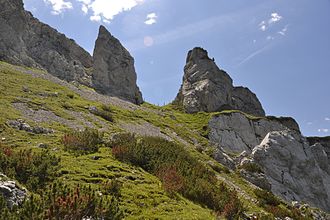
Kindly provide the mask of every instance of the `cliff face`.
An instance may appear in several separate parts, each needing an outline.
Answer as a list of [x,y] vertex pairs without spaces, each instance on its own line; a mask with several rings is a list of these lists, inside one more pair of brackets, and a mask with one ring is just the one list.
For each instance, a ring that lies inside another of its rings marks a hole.
[[122,45],[119,40],[114,37],[107,31],[105,27],[101,26],[99,30],[98,37],[96,41],[93,56],[93,75],[92,80],[94,88],[101,93],[116,96],[140,105],[143,102],[142,95],[137,86],[136,83],[137,78],[134,66],[134,59],[129,53]]
[[122,98],[137,104],[142,103],[142,95],[136,84],[136,75],[134,67],[134,61],[127,50],[102,26],[95,46],[94,55],[94,59],[91,55],[72,40],[67,37],[48,25],[41,22],[30,13],[24,10],[22,0],[0,0],[1,11],[0,16],[0,60],[6,61],[13,64],[45,69],[54,76],[67,81],[75,81],[94,88],[101,93]]
[[232,80],[229,75],[215,64],[214,60],[209,58],[207,51],[198,47],[190,51],[189,51],[184,69],[183,83],[177,96],[175,102],[183,107],[186,112],[191,113],[200,112],[198,111],[213,112],[228,109],[237,109],[256,116],[264,116],[265,113],[256,95],[246,88],[240,87],[234,87]]
[[[278,118],[274,117],[256,118],[250,118],[243,113],[235,112],[230,113],[223,113],[212,118],[209,123],[209,139],[211,144],[217,147],[214,156],[219,162],[230,166],[234,169],[248,163],[258,164],[263,173],[255,173],[244,170],[240,172],[247,180],[260,187],[272,191],[273,193],[287,201],[293,201],[304,202],[328,211],[330,210],[330,165],[329,142],[327,138],[318,138],[316,137],[306,138],[300,133],[298,124],[291,118]],[[227,156],[234,154],[239,156],[231,158]]]
[[49,26],[41,22],[32,16],[32,14],[24,10],[22,0],[11,1],[7,0],[0,0],[1,7],[5,7],[1,10],[0,19],[0,59],[15,64],[33,67],[42,68],[54,75],[69,82],[74,80],[86,85],[91,85],[91,78],[85,69],[92,67],[92,57],[83,49],[73,41]]

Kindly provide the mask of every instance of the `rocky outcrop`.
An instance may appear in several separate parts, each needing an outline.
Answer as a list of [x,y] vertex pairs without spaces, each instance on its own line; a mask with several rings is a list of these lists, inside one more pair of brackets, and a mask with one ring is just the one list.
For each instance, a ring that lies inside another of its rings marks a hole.
[[322,145],[318,143],[310,146],[306,138],[296,131],[290,131],[278,131],[270,132],[259,145],[254,148],[252,153],[252,157],[255,162],[261,166],[271,185],[271,191],[275,194],[288,201],[303,201],[330,212],[330,163],[329,156]]
[[69,81],[77,81],[86,85],[91,85],[91,78],[87,69],[92,67],[92,57],[83,49],[72,40],[61,34],[54,29],[33,17],[31,13],[24,10],[22,0],[0,0],[1,9],[0,18],[0,59],[14,64],[45,69],[50,73],[62,79]]
[[108,32],[104,26],[100,26],[99,31],[98,37],[96,41],[93,56],[94,61],[93,66],[93,87],[98,91],[104,94],[115,96],[119,97],[137,104],[141,104],[143,100],[142,99],[142,95],[137,86],[136,83],[137,78],[134,66],[134,59],[129,53],[122,45],[119,40],[114,37]]
[[6,201],[9,208],[13,208],[15,206],[19,205],[23,202],[27,195],[27,190],[17,185],[15,181],[12,181],[8,179],[8,177],[1,173],[0,174],[0,193]]
[[[298,125],[293,118],[283,117],[276,118],[272,116],[255,118],[240,112],[233,111],[220,113],[209,121],[209,137],[210,143],[216,146],[214,158],[223,164],[228,166],[228,161],[231,161],[229,168],[233,168],[233,161],[240,170],[240,175],[250,182],[264,189],[268,190],[288,201],[293,201],[306,202],[311,205],[327,211],[330,211],[330,154],[329,150],[330,144],[328,137],[321,138],[315,137],[306,138],[301,135]],[[228,158],[228,155],[233,155],[235,154],[240,156]],[[251,170],[256,167],[260,167],[260,170]]]
[[238,154],[244,152],[242,151],[250,152],[255,146],[259,144],[268,133],[272,131],[278,131],[285,130],[293,128],[299,130],[297,123],[291,118],[277,118],[273,117],[265,118],[249,118],[249,116],[239,112],[222,113],[217,116],[215,116],[210,120],[208,125],[209,129],[209,139],[210,143],[224,150],[229,152]]
[[124,99],[137,104],[143,103],[142,96],[136,84],[137,78],[134,67],[134,60],[126,49],[122,46],[120,42],[115,38],[101,25],[99,35],[96,43],[93,57],[71,39],[60,33],[56,30],[34,18],[32,14],[24,10],[22,0],[0,0],[0,60],[14,64],[43,69],[55,76],[59,78],[70,82],[74,81],[94,88],[99,92]]
[[247,88],[243,87],[234,87],[232,95],[232,103],[233,109],[237,109],[243,112],[258,116],[263,116],[265,115],[265,111],[263,109],[261,104],[256,95]]
[[191,113],[200,112],[198,111],[213,112],[228,109],[237,109],[256,116],[264,116],[265,114],[260,103],[255,94],[250,91],[249,89],[241,87],[233,87],[233,82],[229,75],[224,71],[218,68],[214,60],[209,58],[207,51],[198,47],[190,51],[189,51],[184,69],[183,83],[177,96],[174,103],[183,107],[186,112]]

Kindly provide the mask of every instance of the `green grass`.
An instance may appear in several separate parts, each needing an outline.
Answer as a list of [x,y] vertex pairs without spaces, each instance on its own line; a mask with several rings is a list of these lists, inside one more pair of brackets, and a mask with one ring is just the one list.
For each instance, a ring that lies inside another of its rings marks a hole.
[[[25,121],[32,126],[37,125],[54,129],[55,133],[46,135],[29,133],[16,130],[5,124],[8,120],[26,117],[13,107],[12,103],[24,103],[34,110],[42,109],[50,112],[73,123],[75,119],[68,111],[90,114],[89,107],[94,106],[100,109],[104,108],[103,103],[87,100],[68,88],[46,80],[23,73],[26,71],[32,71],[37,74],[44,74],[44,71],[14,66],[0,61],[0,139],[5,138],[2,142],[16,149],[27,149],[40,150],[35,147],[40,143],[46,143],[49,147],[49,152],[61,158],[59,175],[57,180],[69,185],[82,184],[96,189],[107,181],[116,179],[122,183],[122,196],[119,202],[126,219],[215,219],[215,215],[211,210],[196,204],[177,194],[175,198],[164,191],[162,184],[158,178],[138,167],[123,163],[112,157],[110,148],[101,147],[97,153],[82,155],[76,155],[65,151],[61,139],[63,135],[72,129],[65,124],[51,121],[39,123],[29,120]],[[206,163],[210,161],[216,163],[209,155],[212,150],[208,143],[208,123],[211,118],[220,114],[230,114],[237,111],[226,111],[215,113],[207,113],[203,112],[192,114],[187,114],[179,110],[174,105],[168,105],[160,107],[145,102],[140,109],[134,110],[129,110],[115,106],[108,106],[111,110],[112,123],[99,116],[94,116],[109,127],[105,132],[105,140],[113,134],[123,131],[119,123],[137,123],[142,124],[146,122],[160,128],[162,133],[170,136],[174,132],[187,143],[185,147],[188,153],[199,159],[199,161]],[[213,166],[214,172],[229,180],[239,187],[252,198],[257,199],[251,186],[238,175],[233,172],[228,173],[222,165]],[[240,197],[248,213],[267,213],[264,209],[244,197]],[[102,128],[101,124],[88,115],[84,119],[94,124],[95,128]],[[260,118],[241,113],[254,121]],[[202,154],[195,149],[196,142],[200,145]],[[80,85],[80,89],[93,90]],[[28,88],[28,92],[22,90],[24,86]],[[93,156],[101,157],[94,161]],[[41,96],[42,93],[47,95]]]
[[[104,104],[83,99],[77,94],[65,87],[40,78],[34,78],[30,75],[17,71],[15,67],[5,63],[1,62],[0,67],[0,138],[5,138],[4,142],[11,147],[19,149],[28,149],[39,150],[35,147],[40,143],[44,143],[48,144],[51,153],[61,158],[60,165],[60,175],[57,179],[66,184],[73,186],[79,184],[90,186],[96,189],[110,179],[116,179],[122,183],[122,197],[120,201],[120,206],[124,213],[126,219],[174,219],[214,219],[215,215],[211,210],[202,207],[180,196],[173,198],[168,195],[164,190],[161,183],[158,178],[139,168],[122,163],[112,157],[109,149],[104,147],[99,149],[99,151],[93,154],[78,156],[64,150],[64,146],[61,142],[62,135],[72,129],[58,122],[50,122],[36,123],[30,120],[26,120],[31,126],[38,125],[54,129],[56,132],[48,135],[34,134],[16,130],[7,125],[6,122],[11,119],[24,118],[22,114],[13,107],[12,103],[25,103],[32,109],[36,110],[41,109],[53,112],[58,116],[68,120],[73,120],[72,116],[66,110],[89,113],[88,106],[95,106],[101,110]],[[129,121],[142,122],[146,116],[140,117],[145,112],[137,112],[125,110],[111,105],[111,107],[115,121]],[[110,134],[121,130],[118,124],[109,122],[101,117],[98,120],[103,120],[111,129],[106,131],[105,137],[111,135]],[[52,94],[58,92],[58,96],[42,96],[38,94],[43,93]],[[94,160],[92,156],[99,156],[100,160]],[[23,91],[23,86],[27,87],[29,91]],[[42,71],[35,71],[38,73],[42,74]]]

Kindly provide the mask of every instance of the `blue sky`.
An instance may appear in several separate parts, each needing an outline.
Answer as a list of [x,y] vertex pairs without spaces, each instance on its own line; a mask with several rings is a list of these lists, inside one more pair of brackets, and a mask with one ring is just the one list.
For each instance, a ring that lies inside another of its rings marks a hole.
[[92,54],[99,24],[105,25],[112,34],[118,38],[131,53],[134,58],[138,77],[138,84],[146,101],[160,105],[172,101],[175,97],[182,81],[183,69],[187,52],[195,46],[200,46],[208,50],[210,57],[214,57],[219,67],[227,71],[233,79],[235,85],[246,86],[256,93],[268,115],[283,116],[292,116],[299,122],[302,132],[306,135],[329,136],[330,130],[330,0],[188,0],[29,0],[24,0],[25,8],[33,13],[35,17],[50,25],[74,40]]

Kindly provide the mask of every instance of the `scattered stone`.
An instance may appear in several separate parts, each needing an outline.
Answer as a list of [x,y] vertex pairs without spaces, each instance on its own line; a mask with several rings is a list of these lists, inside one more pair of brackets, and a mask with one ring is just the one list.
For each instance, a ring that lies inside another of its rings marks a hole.
[[28,86],[23,86],[22,89],[22,91],[27,93],[31,91],[30,90]]
[[9,120],[7,123],[7,124],[15,129],[20,130],[21,130],[32,133],[37,134],[47,134],[54,133],[54,130],[46,128],[45,128],[38,126],[33,127],[31,126],[22,119],[19,119],[15,120]]
[[93,56],[93,76],[92,78],[93,86],[98,92],[112,96],[115,96],[140,105],[143,102],[142,95],[136,83],[137,78],[134,66],[134,59],[122,45],[119,40],[112,36],[104,26],[100,26],[98,37],[96,41]]
[[99,156],[92,156],[91,159],[94,160],[98,160],[102,158]]
[[39,143],[37,146],[38,148],[47,149],[48,148],[48,144],[43,143]]
[[9,208],[13,208],[15,206],[19,205],[23,202],[27,195],[27,190],[17,185],[15,181],[10,181],[8,177],[1,173],[0,174],[0,192],[6,201]]
[[88,106],[88,110],[93,114],[97,114],[95,113],[99,112],[98,108],[94,106],[90,106],[89,108]]

